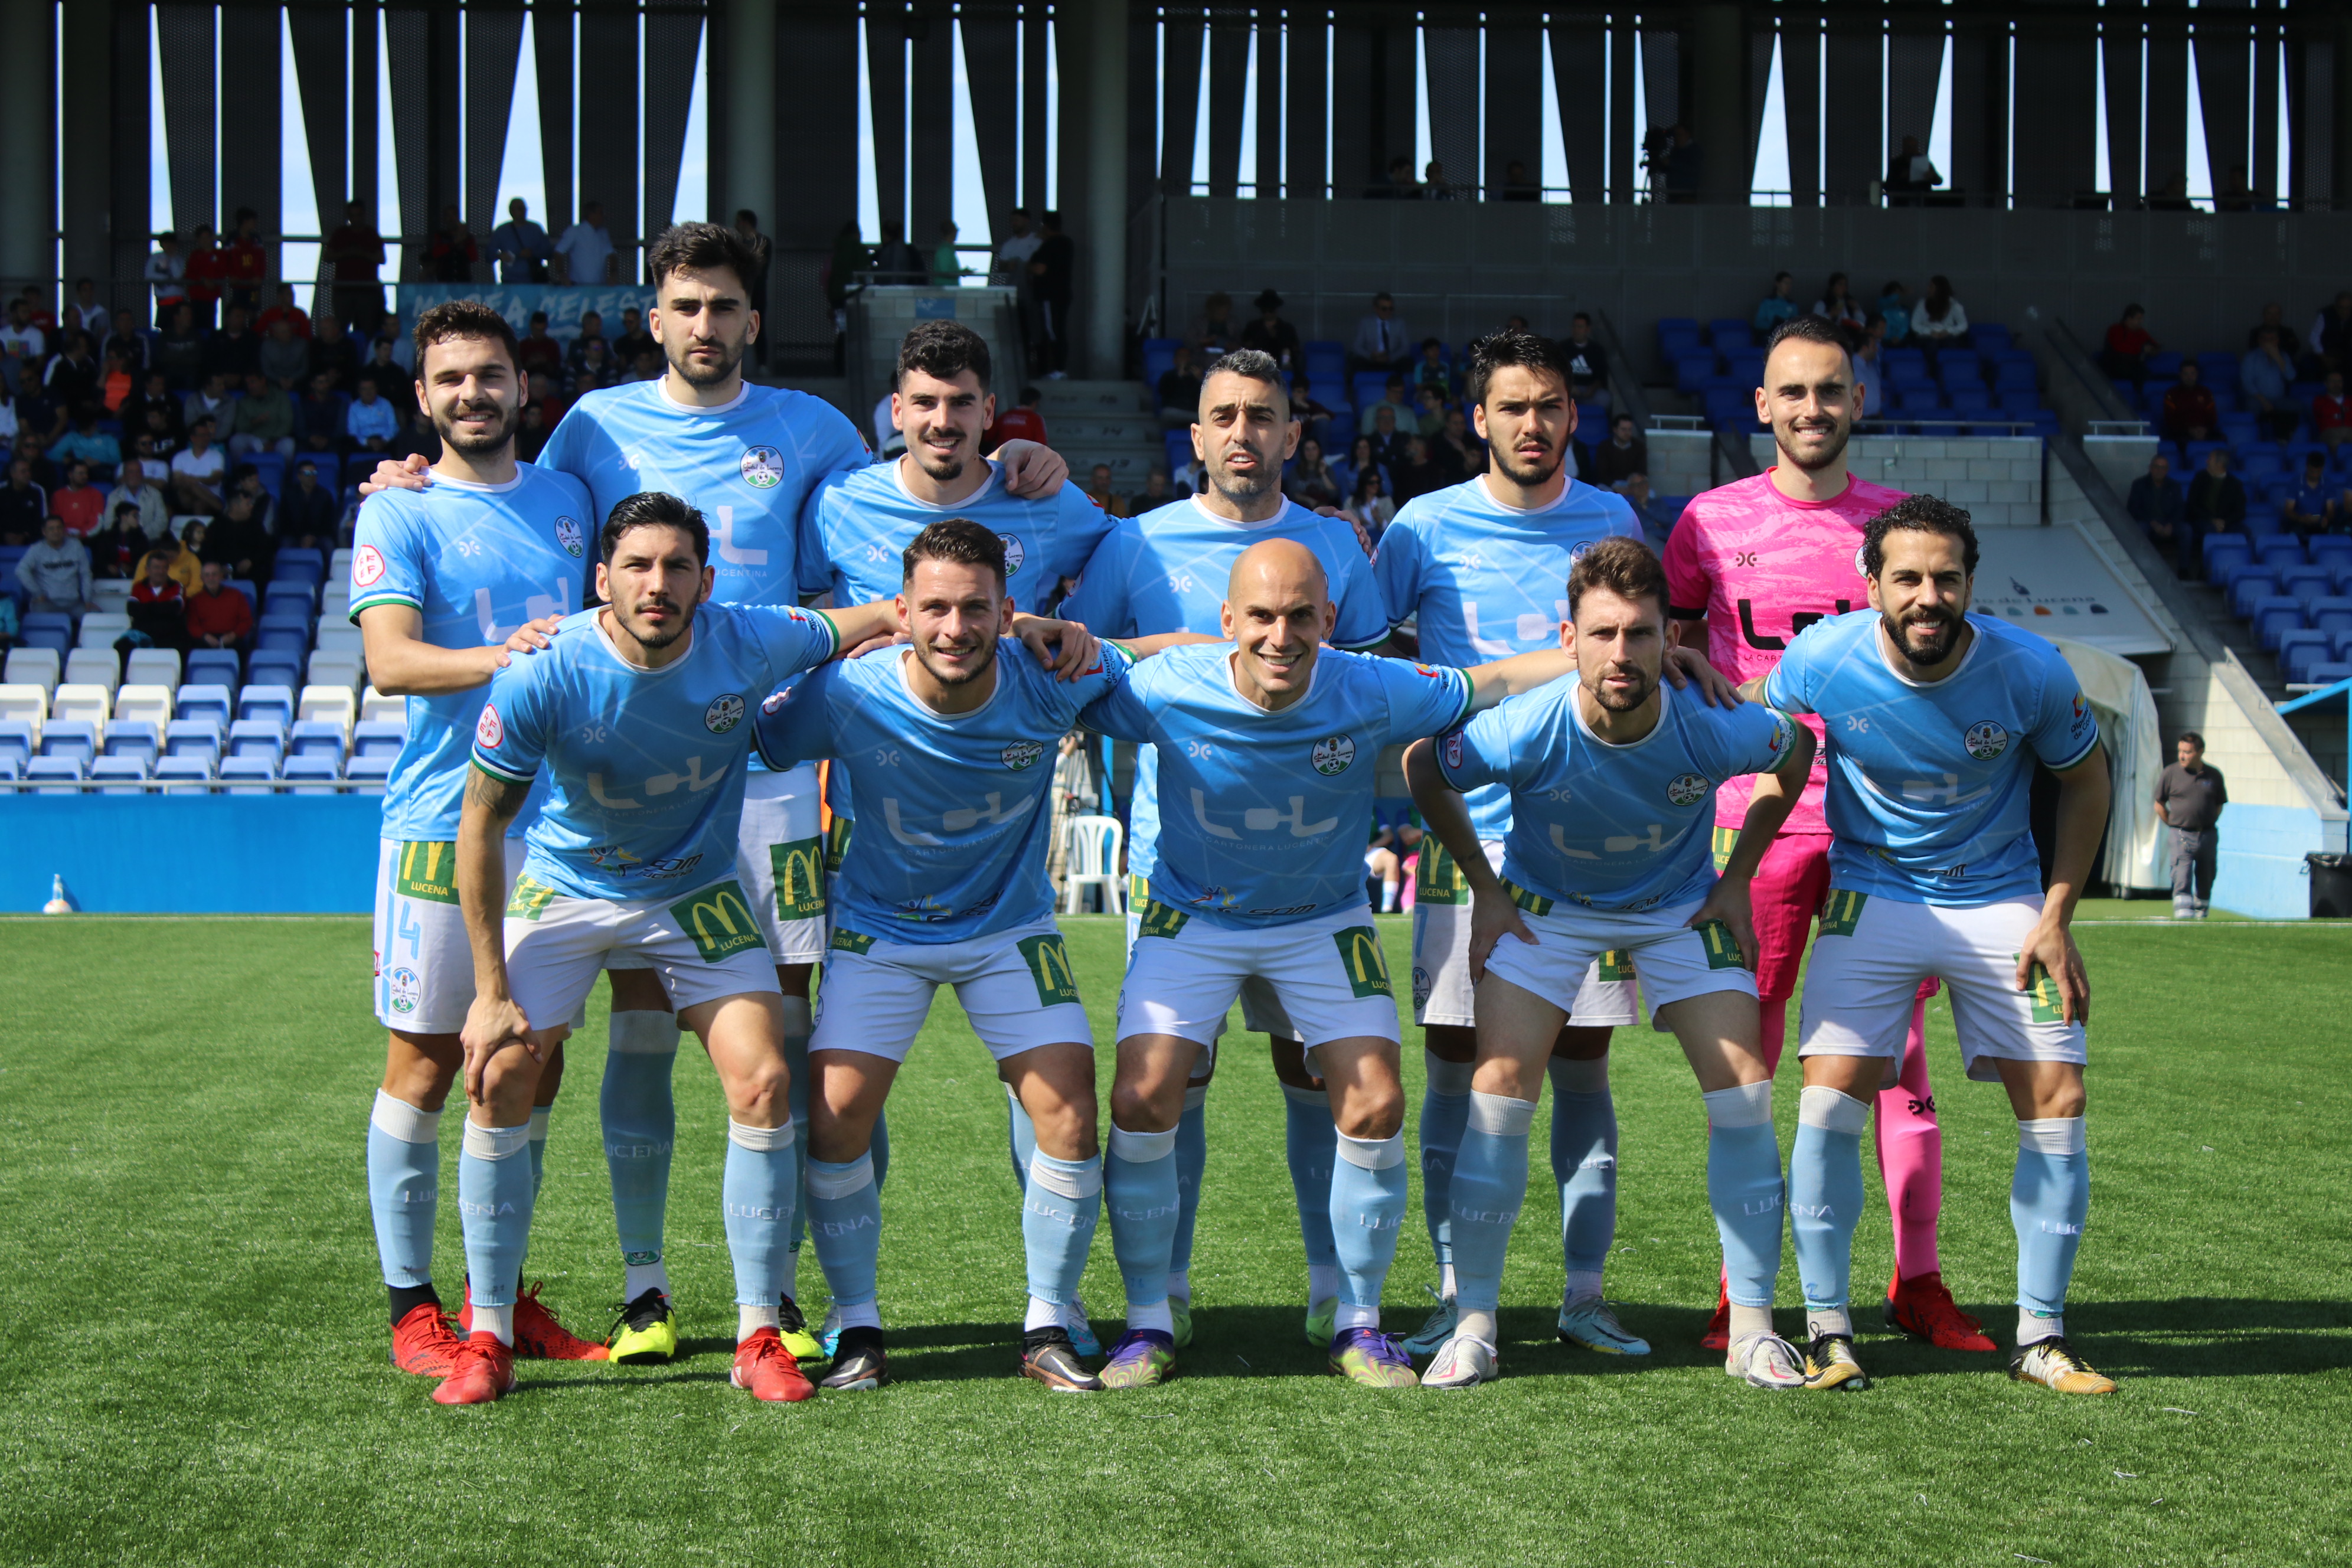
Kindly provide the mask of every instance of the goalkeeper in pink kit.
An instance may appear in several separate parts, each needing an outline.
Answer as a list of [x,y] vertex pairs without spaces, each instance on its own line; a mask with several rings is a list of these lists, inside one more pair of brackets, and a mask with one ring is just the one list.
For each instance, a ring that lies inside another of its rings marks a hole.
[[[1694,497],[1669,536],[1664,558],[1679,641],[1703,649],[1713,666],[1741,683],[1769,673],[1796,633],[1813,622],[1867,604],[1859,557],[1865,522],[1904,495],[1850,475],[1845,450],[1863,398],[1853,360],[1830,321],[1804,315],[1780,324],[1769,340],[1757,415],[1771,426],[1779,455],[1771,469]],[[1930,978],[1916,1002],[1896,1084],[1879,1093],[1874,1122],[1880,1166],[1893,1216],[1896,1264],[1886,1303],[1888,1325],[1947,1349],[1993,1352],[1977,1320],[1959,1310],[1940,1278],[1936,1231],[1941,1197],[1941,1139],[1922,1044],[1925,1004],[1938,984]],[[1822,815],[1828,747],[1821,747],[1805,791],[1762,860],[1752,885],[1763,1056],[1776,1072],[1810,924],[1828,890],[1830,833]],[[1753,780],[1741,776],[1719,787],[1715,842],[1718,867],[1743,822]],[[1727,1297],[1720,1300],[1701,1343],[1721,1349],[1728,1327]],[[1817,716],[1801,720],[1821,731]]]

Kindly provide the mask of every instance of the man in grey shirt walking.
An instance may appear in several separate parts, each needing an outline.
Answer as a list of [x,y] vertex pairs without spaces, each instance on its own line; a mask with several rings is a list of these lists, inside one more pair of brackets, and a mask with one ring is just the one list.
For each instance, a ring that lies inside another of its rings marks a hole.
[[2204,743],[2200,733],[2185,731],[2177,741],[2177,763],[2165,768],[2155,786],[2154,803],[2158,816],[2169,827],[2174,920],[2206,919],[2216,872],[2218,818],[2228,801],[2221,772],[2203,762]]

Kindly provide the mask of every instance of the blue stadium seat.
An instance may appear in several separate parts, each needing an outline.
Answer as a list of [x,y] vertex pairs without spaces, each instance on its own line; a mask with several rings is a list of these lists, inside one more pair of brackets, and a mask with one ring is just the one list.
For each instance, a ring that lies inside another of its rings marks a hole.
[[281,730],[292,723],[296,713],[295,693],[288,687],[248,684],[240,696],[236,716],[238,720],[274,719]]
[[167,786],[162,793],[172,795],[208,794],[215,773],[215,760],[208,752],[165,756],[156,765],[152,775],[154,779],[183,781],[175,786]]
[[2352,624],[2328,630],[2330,658],[2334,660],[2352,659]]
[[2352,662],[2332,661],[2316,665],[2307,672],[2308,682],[2325,686],[2352,679]]
[[231,692],[241,684],[239,676],[241,660],[236,650],[228,648],[201,648],[192,650],[186,655],[183,679],[184,684],[216,686]]
[[1994,376],[1994,385],[1999,390],[2032,389],[2038,385],[2036,367],[2031,361],[2003,360],[1997,364]]
[[100,789],[97,793],[112,795],[137,795],[148,793],[139,784],[150,776],[150,762],[147,758],[133,756],[108,756],[100,758],[91,767],[89,775],[91,779],[113,781],[112,786]]
[[2258,551],[2263,542],[2280,535],[2284,531],[2284,525],[2275,508],[2250,507],[2245,521],[2245,531]]
[[299,653],[275,649],[257,652],[251,657],[247,685],[272,686],[297,689],[302,684],[301,673],[305,667],[305,655]]
[[404,723],[387,721],[362,721],[353,728],[352,751],[354,756],[396,756],[405,739],[406,728]]
[[2168,382],[2177,379],[2179,368],[2186,359],[2182,353],[2176,351],[2159,351],[2147,356],[2145,364],[2151,378],[2162,377]]
[[394,761],[393,756],[379,753],[369,755],[355,754],[347,762],[346,773],[353,794],[381,795],[385,793],[385,784]]
[[2330,657],[2329,634],[2315,629],[2303,627],[2284,631],[2276,641],[2274,650],[2285,679],[2291,683],[2302,682],[2308,678],[2304,672],[2313,665],[2326,660]]
[[1999,322],[1978,321],[1971,323],[1970,337],[1979,351],[1996,353],[2009,349],[2012,343],[2010,331],[2006,325]]
[[308,615],[266,614],[257,626],[254,645],[257,651],[287,652],[299,656],[308,652],[311,632]]
[[257,585],[248,579],[229,579],[227,585],[244,594],[257,616],[259,613],[259,594]]
[[230,726],[227,740],[228,757],[268,756],[274,763],[281,761],[288,746],[285,729],[267,719],[239,721]]
[[273,580],[264,593],[265,620],[299,619],[306,630],[315,616],[318,606],[317,583],[311,582]]
[[287,759],[281,776],[288,781],[304,781],[302,787],[293,789],[289,793],[307,795],[341,794],[341,761],[340,754],[333,756],[320,755],[296,756]]
[[344,753],[344,734],[342,725],[336,721],[299,721],[293,726],[289,741],[291,755],[295,757],[331,756],[339,762]]
[[1964,387],[1950,390],[1948,396],[1950,408],[1957,414],[1989,414],[1992,407],[1992,396],[1980,386],[1971,388]]
[[176,715],[180,720],[209,720],[221,729],[226,729],[234,713],[231,693],[227,688],[209,685],[184,684],[177,694]]
[[2305,608],[2308,624],[2333,636],[2342,632],[2352,631],[2352,596],[2332,596],[2313,601]]
[[274,756],[253,755],[243,757],[232,757],[224,761],[219,769],[219,776],[223,784],[222,793],[236,795],[268,795],[275,793],[272,786],[278,776],[278,763]]
[[45,726],[41,737],[38,755],[42,757],[61,757],[76,759],[85,766],[99,756],[99,737],[95,727],[86,721],[52,720]]
[[106,758],[138,758],[152,765],[158,756],[159,747],[156,736],[147,725],[138,722],[110,724],[104,740],[101,755]]
[[2231,613],[2242,619],[2250,617],[2256,602],[2262,598],[2277,596],[2277,583],[2275,574],[2254,564],[2233,569],[2226,582]]
[[1739,318],[1715,318],[1707,323],[1710,341],[1718,352],[1727,352],[1735,348],[1751,348],[1755,346],[1755,336],[1750,321]]
[[2227,441],[2210,439],[2199,441],[2194,439],[2184,444],[2184,454],[2189,472],[2202,472],[2209,454],[2216,449],[2222,452],[2231,458],[2231,467],[2236,468],[2235,456]]
[[2200,369],[2201,377],[2210,386],[2234,389],[2240,384],[2240,357],[2224,351],[2207,351],[2196,353],[2195,362]]
[[2318,535],[2307,542],[2307,552],[2313,563],[2335,568],[2352,563],[2352,535]]
[[71,633],[53,626],[45,626],[22,631],[18,641],[23,647],[52,649],[62,656],[71,648]]
[[317,549],[289,548],[279,550],[275,558],[273,567],[273,583],[291,582],[319,584],[324,580],[327,569],[326,556]]
[[1710,351],[1700,351],[1680,354],[1674,360],[1676,389],[1686,393],[1697,392],[1717,374],[1717,358]]
[[77,783],[86,776],[86,760],[80,757],[43,755],[33,759],[24,772],[27,782],[51,781],[58,787],[36,788],[31,793],[56,795],[76,795],[81,794]]
[[1933,415],[1942,410],[1942,394],[1932,386],[1911,386],[1900,389],[1896,395],[1896,401],[1901,413],[1917,415]]
[[2254,559],[2264,567],[2276,572],[2305,564],[2308,562],[2302,542],[2293,534],[2281,533],[2262,539],[2254,546]]
[[2202,560],[2208,578],[2218,584],[2225,583],[2227,572],[2232,567],[2252,563],[2252,543],[2247,535],[2237,533],[2221,534],[2207,533],[2202,542]]
[[2013,419],[2031,418],[2040,408],[2038,393],[2029,387],[2024,389],[2011,389],[1999,392],[1998,402],[2000,412],[2006,417]]
[[2299,604],[2306,604],[2332,595],[2334,573],[2325,565],[2289,566],[2280,574],[2281,594],[2296,599]]
[[37,744],[32,726],[24,721],[0,721],[0,763],[13,762],[20,772],[35,753]]
[[1329,340],[1306,340],[1302,345],[1302,359],[1310,380],[1318,384],[1344,382],[1347,348],[1345,342]]
[[216,762],[222,749],[224,727],[209,719],[184,719],[174,720],[165,727],[164,748],[166,757],[200,756]]
[[2288,595],[2265,595],[2256,600],[2247,617],[2262,645],[2267,649],[2276,649],[2281,636],[2286,631],[2302,629],[2304,625],[2303,601]]

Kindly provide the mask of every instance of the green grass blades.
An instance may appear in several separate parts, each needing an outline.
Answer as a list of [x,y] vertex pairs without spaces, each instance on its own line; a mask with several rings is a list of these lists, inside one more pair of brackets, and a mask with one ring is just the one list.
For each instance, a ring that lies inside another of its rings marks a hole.
[[[1715,1294],[1718,1251],[1703,1190],[1704,1115],[1678,1051],[1644,1027],[1618,1035],[1622,1209],[1609,1293],[1656,1352],[1639,1362],[1597,1357],[1552,1342],[1561,1265],[1539,1113],[1531,1190],[1506,1277],[1501,1382],[1459,1395],[1349,1386],[1299,1339],[1305,1279],[1283,1153],[1282,1105],[1262,1043],[1234,1029],[1209,1103],[1211,1153],[1194,1269],[1197,1339],[1168,1387],[1128,1395],[1057,1397],[1016,1376],[1023,1262],[1001,1088],[951,998],[943,995],[893,1099],[881,1284],[894,1385],[793,1407],[763,1407],[726,1385],[734,1313],[718,1197],[725,1111],[708,1064],[684,1052],[668,1253],[688,1355],[661,1369],[523,1363],[521,1388],[496,1406],[451,1412],[393,1367],[363,1184],[363,1137],[383,1040],[369,1013],[365,921],[69,918],[0,921],[0,1202],[8,1246],[0,1327],[0,1562],[87,1563],[2323,1563],[2349,1558],[2347,1311],[2346,1001],[2352,928],[2089,923],[2079,933],[2095,990],[2089,1109],[2095,1195],[2068,1327],[2120,1394],[2074,1402],[2006,1380],[2002,1357],[1941,1353],[1882,1332],[1874,1300],[1892,1257],[1874,1169],[1855,1263],[1860,1354],[1877,1385],[1854,1398],[1764,1394],[1733,1383],[1692,1342]],[[594,1108],[604,1040],[601,986],[555,1111],[529,1274],[575,1331],[600,1337],[621,1286]],[[1945,1279],[2006,1346],[2015,1256],[2006,1204],[2015,1138],[2000,1091],[1962,1080],[1946,1002],[1935,1004],[1930,1044],[1946,1147]],[[1106,1097],[1122,942],[1117,921],[1068,921],[1068,949],[1097,1030]],[[1419,1324],[1433,1277],[1416,1184],[1386,1310],[1393,1331]],[[437,1275],[452,1307],[463,1275],[448,1117]],[[1122,1302],[1106,1231],[1086,1282],[1108,1342]],[[1409,921],[1380,920],[1392,973],[1408,973]],[[1795,1068],[1784,1065],[1778,1104],[1785,1151],[1796,1114]],[[1418,1113],[1422,1053],[1407,1029],[1408,1127]],[[1798,1328],[1793,1259],[1781,1270],[1781,1328]],[[802,1285],[813,1322],[824,1294],[811,1254]]]

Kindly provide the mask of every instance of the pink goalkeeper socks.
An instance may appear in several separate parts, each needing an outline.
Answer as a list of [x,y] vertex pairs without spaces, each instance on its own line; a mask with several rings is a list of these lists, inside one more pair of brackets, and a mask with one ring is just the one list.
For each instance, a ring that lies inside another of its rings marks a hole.
[[1880,1092],[1874,1123],[1879,1163],[1892,1215],[1897,1274],[1906,1279],[1938,1270],[1937,1222],[1941,1200],[1941,1140],[1924,1049],[1925,1000],[1916,1001],[1904,1049],[1901,1076],[1896,1086]]

